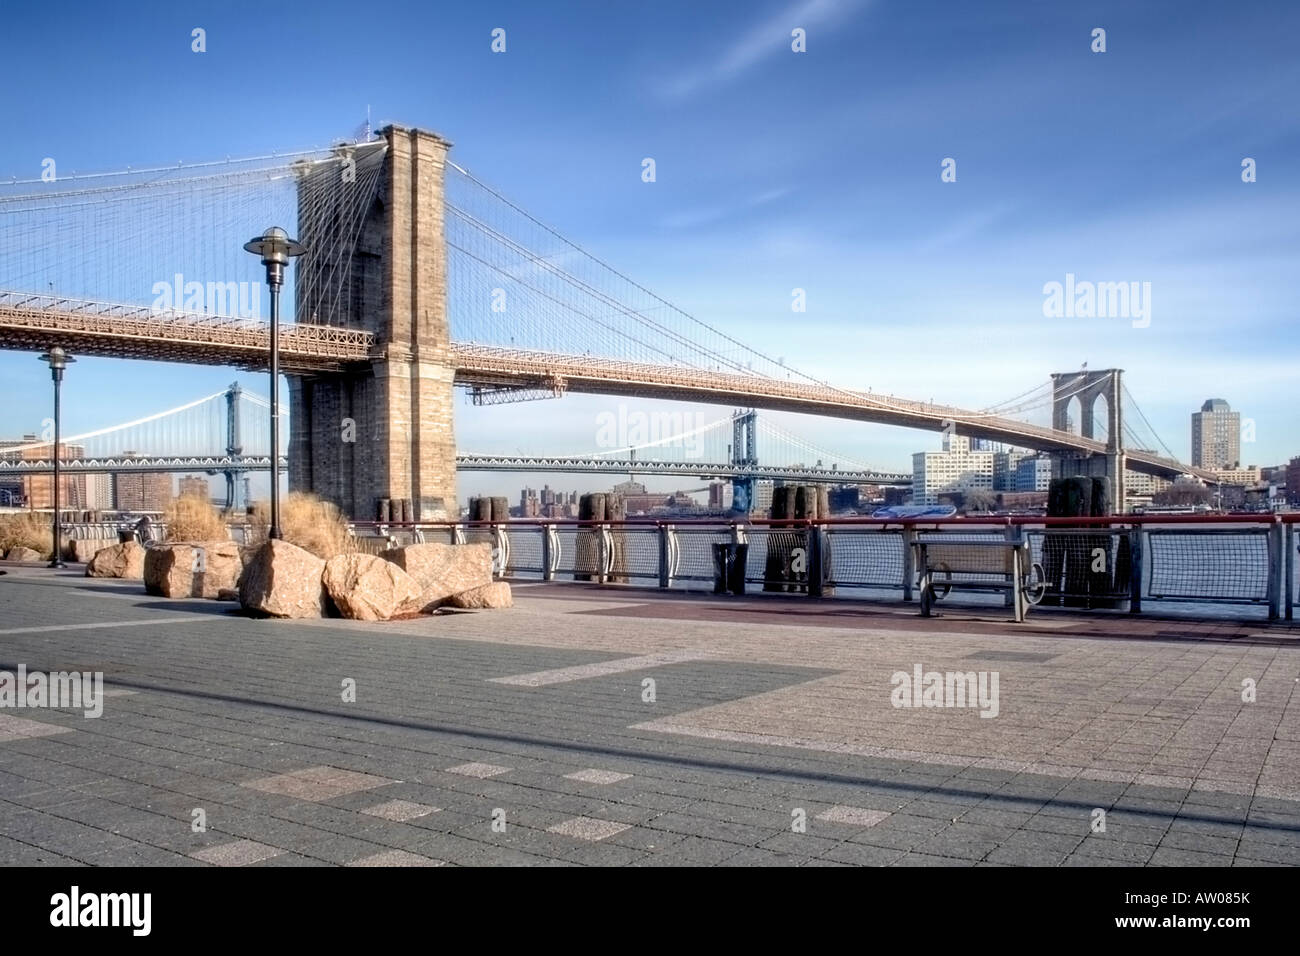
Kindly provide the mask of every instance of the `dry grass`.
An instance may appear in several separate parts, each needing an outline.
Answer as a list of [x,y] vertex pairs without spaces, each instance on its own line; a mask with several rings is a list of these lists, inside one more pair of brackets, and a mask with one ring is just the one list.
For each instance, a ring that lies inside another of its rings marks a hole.
[[[281,531],[283,539],[323,559],[356,550],[355,544],[348,530],[347,523],[337,506],[310,493],[292,492],[281,502]],[[268,502],[260,501],[253,506],[254,523],[261,526],[263,534],[269,525],[270,510]]]
[[214,505],[205,498],[194,495],[184,495],[174,499],[168,506],[163,519],[167,529],[167,541],[202,541],[229,540],[229,533],[224,520]]
[[0,515],[0,553],[16,547],[29,547],[39,552],[44,560],[53,556],[53,539],[50,515],[27,512],[11,514]]

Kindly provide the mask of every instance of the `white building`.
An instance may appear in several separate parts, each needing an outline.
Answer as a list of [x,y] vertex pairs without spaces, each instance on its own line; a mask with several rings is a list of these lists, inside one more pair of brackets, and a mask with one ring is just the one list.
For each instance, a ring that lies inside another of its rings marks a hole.
[[1213,473],[1217,482],[1228,485],[1251,486],[1257,485],[1261,480],[1260,470],[1258,466],[1250,466],[1241,468],[1229,469],[1215,469]]
[[938,496],[943,493],[980,489],[993,490],[994,451],[972,451],[969,437],[945,434],[941,451],[913,453],[913,468],[912,499],[914,504],[931,505],[939,503]]

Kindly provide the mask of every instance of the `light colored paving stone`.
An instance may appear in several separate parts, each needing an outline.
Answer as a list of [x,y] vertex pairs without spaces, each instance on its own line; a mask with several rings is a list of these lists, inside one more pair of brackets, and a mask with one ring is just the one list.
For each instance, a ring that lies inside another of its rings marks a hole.
[[441,808],[431,806],[403,800],[394,800],[361,810],[365,814],[397,822],[402,822],[435,813],[440,812]]
[[869,827],[874,826],[890,816],[890,812],[841,805],[837,805],[817,815],[815,819],[820,821],[862,827]]
[[0,711],[0,743],[8,741],[53,735],[72,732],[72,728],[16,717]]
[[707,659],[709,655],[704,651],[685,649],[670,652],[623,658],[576,666],[490,679],[491,682],[526,687],[540,687],[673,664]]
[[448,768],[446,772],[478,778],[487,778],[509,772],[511,768],[479,762],[472,762]]
[[281,855],[284,850],[246,839],[206,848],[189,854],[190,857],[218,866],[233,867],[244,866]]
[[596,769],[588,769],[564,775],[566,779],[596,784],[607,785],[631,778],[632,774]]
[[596,842],[607,839],[630,828],[629,824],[580,816],[549,827],[547,831],[591,842]]
[[363,858],[346,864],[350,867],[433,867],[445,865],[445,861],[425,857],[402,850],[391,850]]
[[344,795],[382,786],[396,781],[373,775],[324,766],[320,766],[262,778],[243,783],[244,787],[267,793],[282,795],[313,802],[320,802]]

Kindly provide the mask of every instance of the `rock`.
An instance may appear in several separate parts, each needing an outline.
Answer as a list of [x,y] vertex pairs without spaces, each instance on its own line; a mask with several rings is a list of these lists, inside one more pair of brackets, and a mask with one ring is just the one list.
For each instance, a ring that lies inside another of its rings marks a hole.
[[86,539],[77,538],[73,539],[65,539],[64,548],[64,559],[80,563],[88,563],[99,550],[103,549],[106,545],[105,539]]
[[319,618],[325,615],[328,601],[322,580],[325,562],[303,549],[280,539],[269,539],[252,551],[240,580],[237,597],[244,609],[253,613],[282,618]]
[[146,549],[135,540],[103,548],[95,552],[87,566],[86,572],[87,576],[112,578],[143,579]]
[[240,591],[235,588],[223,588],[218,591],[216,600],[226,602],[240,602]]
[[450,607],[466,609],[506,608],[513,606],[511,590],[508,583],[497,581],[453,595],[447,602]]
[[7,560],[26,563],[38,562],[42,560],[42,555],[37,550],[22,546],[17,546],[9,549],[6,556]]
[[448,600],[453,595],[472,590],[492,583],[492,552],[490,543],[458,545],[434,543],[414,544],[384,552],[384,557],[401,568],[415,580],[421,589],[417,607],[423,611],[431,611]]
[[421,588],[417,581],[393,562],[374,555],[359,553],[335,555],[324,564],[323,582],[329,596],[344,618],[362,620],[387,620],[396,615],[413,612],[420,609]]
[[238,547],[233,541],[210,541],[206,542],[171,542],[154,545],[146,549],[144,568],[145,591],[152,595],[173,598],[201,597],[215,599],[221,589],[235,588],[242,569]]

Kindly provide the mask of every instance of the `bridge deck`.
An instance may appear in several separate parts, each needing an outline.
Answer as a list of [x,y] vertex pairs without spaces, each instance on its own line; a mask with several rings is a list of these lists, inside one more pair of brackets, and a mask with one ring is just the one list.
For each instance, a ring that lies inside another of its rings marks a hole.
[[[448,354],[459,385],[511,386],[747,406],[939,431],[955,426],[962,434],[1044,451],[1104,454],[1106,443],[1069,433],[966,409],[856,391],[814,382],[799,382],[680,366],[646,364],[592,356],[528,351],[466,343],[453,343]],[[235,366],[260,371],[268,366],[269,328],[264,322],[184,313],[155,314],[146,308],[0,291],[0,348],[40,350],[59,344],[76,354]],[[373,333],[345,327],[285,323],[281,333],[281,364],[287,374],[340,370],[378,357]],[[1193,474],[1210,480],[1210,473],[1145,452],[1128,452],[1126,465],[1135,471],[1159,475]]]

